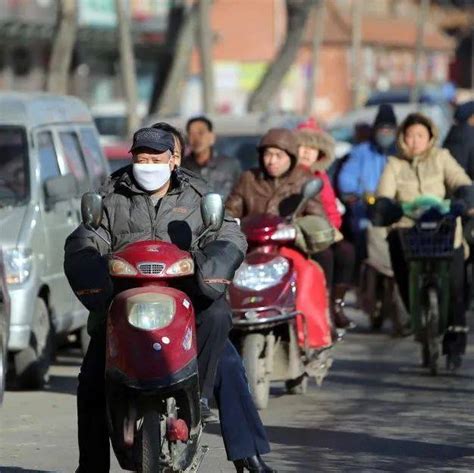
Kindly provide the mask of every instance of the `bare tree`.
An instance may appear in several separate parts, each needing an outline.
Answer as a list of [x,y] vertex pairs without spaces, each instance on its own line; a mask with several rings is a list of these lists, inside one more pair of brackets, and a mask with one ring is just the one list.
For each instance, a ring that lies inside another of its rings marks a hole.
[[58,3],[59,7],[58,18],[48,69],[48,74],[46,82],[46,90],[53,93],[66,94],[68,90],[69,78],[69,73],[77,32],[77,0],[63,0]]
[[429,9],[430,5],[430,0],[421,0],[417,18],[417,31],[414,64],[414,79],[413,86],[411,90],[410,99],[411,103],[417,103],[419,99],[420,93],[421,71],[421,63],[424,51],[424,38],[425,26],[428,20]]
[[318,75],[318,68],[321,45],[324,37],[324,28],[326,9],[326,0],[320,0],[316,9],[314,9],[313,15],[315,20],[314,23],[314,29],[311,50],[311,60],[308,81],[306,85],[306,97],[304,111],[305,115],[310,115],[313,113],[315,105],[315,91]]
[[210,6],[213,0],[198,0],[199,14],[199,26],[198,31],[199,39],[198,43],[201,62],[201,66],[202,74],[201,74],[203,97],[203,108],[206,113],[212,113],[214,110],[214,80],[213,71],[212,48],[212,31],[210,23]]
[[185,83],[188,77],[190,62],[195,40],[198,24],[198,6],[196,2],[189,6],[181,0],[177,0],[171,7],[166,42],[168,46],[168,50],[166,54],[169,59],[167,70],[163,67],[159,67],[157,71],[160,76],[155,79],[155,88],[150,106],[150,113],[158,113],[164,116],[174,115],[179,112],[181,98]]
[[286,0],[287,19],[286,38],[275,58],[266,71],[260,83],[249,99],[248,107],[249,111],[263,111],[267,109],[271,100],[278,91],[285,76],[295,59],[299,49],[306,30],[307,21],[310,15],[311,9],[317,5],[317,0]]
[[363,7],[362,0],[353,0],[352,11],[352,79],[352,102],[353,108],[357,108],[361,104],[362,90],[361,58],[362,40],[362,19]]
[[127,11],[125,0],[115,0],[118,24],[120,59],[122,84],[124,91],[127,107],[127,134],[130,135],[139,127],[139,118],[137,112],[138,97],[137,96],[137,84],[135,62],[133,44],[130,27],[130,17]]

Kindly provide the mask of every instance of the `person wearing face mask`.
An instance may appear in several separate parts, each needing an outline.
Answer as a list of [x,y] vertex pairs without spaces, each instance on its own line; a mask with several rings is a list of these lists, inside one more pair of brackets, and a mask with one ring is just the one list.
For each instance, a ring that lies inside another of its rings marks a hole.
[[367,200],[374,195],[389,155],[393,154],[395,147],[397,121],[392,106],[388,104],[382,104],[379,108],[372,127],[372,136],[370,140],[359,144],[353,147],[347,160],[338,173],[337,186],[338,195],[346,206],[347,211],[344,219],[343,232],[345,236],[355,243],[358,262],[366,259],[366,229],[368,221],[367,214]]
[[[439,131],[429,118],[419,113],[409,115],[400,126],[397,143],[399,153],[390,157],[381,177],[377,192],[377,197],[385,197],[403,203],[408,203],[423,195],[429,195],[443,199],[456,196],[473,183],[471,179],[446,149],[441,149],[436,146]],[[466,310],[464,296],[464,248],[460,237],[451,261],[451,277],[450,329],[446,332],[443,342],[443,353],[459,356],[464,353],[467,339],[466,318]],[[391,261],[395,277],[405,306],[409,308],[409,294],[408,267],[402,248],[399,234],[395,228],[389,232],[388,239]],[[411,225],[410,221],[404,218],[394,227]]]
[[187,139],[191,152],[182,160],[182,167],[190,170],[204,179],[212,190],[220,194],[225,201],[238,179],[241,173],[241,167],[239,161],[235,158],[218,154],[215,148],[216,137],[214,130],[213,123],[206,116],[200,116],[189,119],[186,126]]
[[[179,175],[175,169],[175,139],[168,131],[152,128],[142,128],[134,134],[131,150],[132,164],[116,173],[102,190],[104,209],[103,221],[99,231],[111,244],[110,248],[95,234],[81,225],[68,238],[65,245],[64,269],[72,288],[89,287],[85,279],[95,278],[97,282],[93,287],[103,287],[104,291],[91,302],[92,312],[87,323],[91,341],[79,373],[78,398],[78,430],[80,455],[78,472],[108,472],[110,465],[108,435],[105,414],[104,376],[105,364],[105,314],[113,294],[113,288],[108,273],[106,255],[119,250],[132,242],[156,239],[172,242],[183,250],[191,250],[191,244],[201,232],[203,225],[200,209],[201,197],[210,191],[205,184]],[[205,278],[197,276],[183,288],[192,299],[196,313],[199,375],[202,400],[201,406],[204,416],[208,410],[206,400],[212,397],[217,367],[231,327],[228,304],[225,298],[225,284],[206,282]],[[230,281],[243,259],[247,246],[245,239],[234,219],[226,215],[221,229],[206,236],[193,251],[199,275],[212,268],[219,272],[211,277]],[[253,471],[274,471],[263,463],[259,455],[269,451],[264,435],[255,439],[256,458],[238,458],[246,466],[258,466]],[[246,384],[241,380],[240,390],[245,390]]]

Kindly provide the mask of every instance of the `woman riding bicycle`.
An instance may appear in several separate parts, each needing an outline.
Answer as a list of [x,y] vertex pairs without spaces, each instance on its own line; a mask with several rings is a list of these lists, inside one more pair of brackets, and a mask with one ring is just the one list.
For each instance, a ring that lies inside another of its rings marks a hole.
[[[377,192],[378,197],[386,197],[402,203],[409,203],[422,196],[431,196],[441,199],[452,198],[461,187],[471,185],[472,181],[447,150],[436,147],[438,132],[436,127],[428,117],[418,113],[409,115],[400,126],[398,133],[398,155],[390,157],[382,175]],[[464,263],[465,253],[459,230],[455,239],[453,256],[450,262],[450,307],[448,327],[443,339],[443,354],[454,356],[460,362],[461,356],[465,351],[467,335],[466,322]],[[393,230],[389,232],[388,240],[392,265],[397,283],[405,305],[409,309],[409,288],[408,265],[403,251],[399,231]],[[398,225],[404,227],[407,219],[402,219]]]

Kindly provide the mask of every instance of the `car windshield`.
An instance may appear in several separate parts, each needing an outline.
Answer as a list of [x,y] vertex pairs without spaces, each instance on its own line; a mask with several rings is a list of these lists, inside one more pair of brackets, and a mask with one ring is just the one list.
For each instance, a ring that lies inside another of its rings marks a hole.
[[217,137],[216,148],[219,154],[221,154],[238,159],[244,171],[256,166],[258,163],[258,156],[256,148],[260,138],[258,135],[238,136],[221,136],[223,135]]
[[24,201],[28,196],[28,162],[26,136],[24,128],[10,126],[0,127],[0,207],[8,205],[14,205]]
[[124,116],[102,116],[97,116],[93,119],[100,135],[126,136],[127,122],[127,118]]

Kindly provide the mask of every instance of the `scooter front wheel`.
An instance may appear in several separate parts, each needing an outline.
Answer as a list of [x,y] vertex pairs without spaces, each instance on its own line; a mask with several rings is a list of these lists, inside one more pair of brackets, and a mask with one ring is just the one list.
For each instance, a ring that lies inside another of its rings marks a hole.
[[242,343],[242,357],[248,380],[249,387],[257,409],[264,409],[268,406],[270,385],[270,376],[266,368],[266,361],[265,336],[258,333],[252,333],[245,336]]
[[158,411],[151,406],[147,406],[143,413],[142,436],[142,440],[141,445],[142,449],[141,456],[141,465],[142,463],[141,473],[161,473],[164,471],[162,462],[161,461],[161,446],[160,423],[160,415]]

